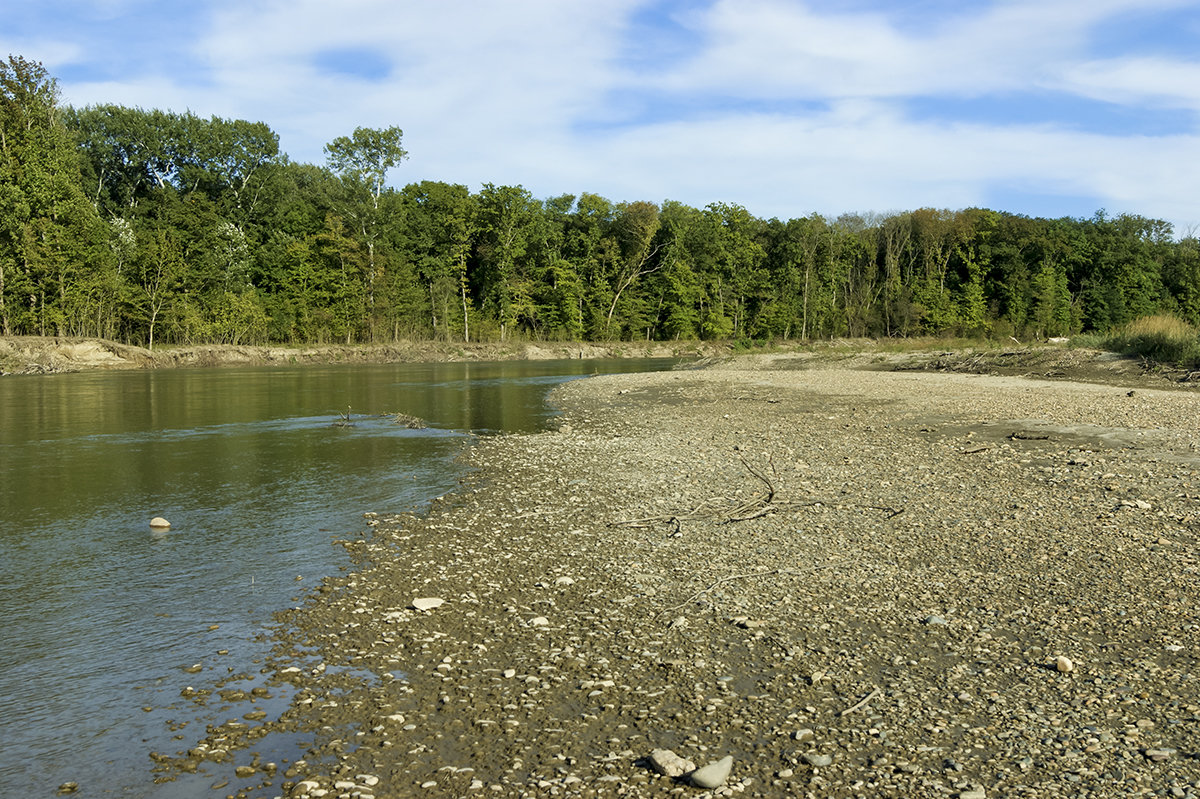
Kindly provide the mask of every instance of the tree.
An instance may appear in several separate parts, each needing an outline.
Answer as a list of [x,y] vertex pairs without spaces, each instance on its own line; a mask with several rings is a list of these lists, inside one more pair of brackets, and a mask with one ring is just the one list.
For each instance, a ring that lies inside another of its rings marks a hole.
[[407,157],[407,152],[401,147],[402,133],[400,128],[394,126],[384,129],[356,128],[351,136],[337,138],[324,147],[329,167],[343,178],[347,189],[342,208],[344,216],[353,222],[367,250],[366,291],[367,310],[372,323],[375,306],[375,287],[380,278],[380,266],[376,251],[383,223],[380,212],[380,200],[385,187],[387,172]]
[[5,333],[63,333],[67,324],[64,308],[78,276],[100,266],[102,231],[97,215],[82,193],[74,146],[57,110],[57,84],[41,64],[13,55],[0,63],[0,329]]
[[662,243],[655,243],[655,236],[660,227],[658,206],[648,202],[636,202],[619,205],[615,228],[620,247],[620,257],[617,263],[617,269],[612,278],[612,299],[606,315],[605,335],[611,335],[613,316],[622,295],[640,278],[655,272],[663,266],[662,262],[653,260]]

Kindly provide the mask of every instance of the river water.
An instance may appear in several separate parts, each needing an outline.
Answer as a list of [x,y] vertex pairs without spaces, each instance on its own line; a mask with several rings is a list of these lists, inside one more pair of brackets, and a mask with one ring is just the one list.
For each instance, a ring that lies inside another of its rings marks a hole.
[[[206,775],[155,785],[149,752],[173,753],[201,737],[206,709],[179,710],[179,686],[255,669],[267,646],[256,639],[274,612],[349,562],[333,541],[363,532],[363,513],[420,510],[434,497],[454,489],[463,469],[455,460],[475,435],[541,429],[553,413],[544,400],[550,388],[566,380],[595,373],[658,370],[672,361],[638,360],[324,366],[86,373],[0,378],[0,693],[0,790],[10,795],[52,796],[63,782],[79,783],[77,796],[167,797],[216,796]],[[429,427],[412,430],[391,420],[399,412],[423,418]],[[173,525],[166,533],[150,530],[149,519],[162,515]]]

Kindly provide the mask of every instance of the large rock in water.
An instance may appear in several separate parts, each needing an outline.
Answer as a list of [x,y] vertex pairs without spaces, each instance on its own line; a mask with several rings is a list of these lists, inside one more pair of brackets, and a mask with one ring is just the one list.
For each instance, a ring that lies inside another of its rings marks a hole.
[[156,529],[168,529],[171,525],[169,521],[160,516],[161,517],[154,517],[149,523],[151,528]]
[[693,785],[704,788],[717,788],[723,786],[730,774],[733,760],[732,756],[728,756],[698,769],[689,776]]

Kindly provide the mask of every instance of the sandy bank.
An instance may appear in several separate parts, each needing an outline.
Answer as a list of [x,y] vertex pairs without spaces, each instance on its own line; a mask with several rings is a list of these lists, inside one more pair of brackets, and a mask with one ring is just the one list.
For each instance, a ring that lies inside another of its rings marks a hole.
[[95,370],[351,363],[437,362],[614,358],[631,357],[704,357],[727,352],[729,347],[695,342],[675,343],[617,342],[601,344],[573,342],[457,343],[418,341],[376,345],[319,345],[295,347],[273,346],[207,345],[161,347],[153,351],[102,339],[81,339],[50,337],[0,337],[0,374],[46,374]]
[[[371,517],[369,536],[345,544],[358,565],[280,616],[271,690],[294,698],[282,715],[224,725],[161,759],[165,768],[194,768],[216,751],[242,775],[221,793],[325,796],[702,796],[707,792],[649,770],[646,757],[664,747],[699,765],[730,755],[735,765],[722,792],[762,797],[1061,796],[1190,795],[1200,778],[1200,692],[1197,642],[1200,396],[1190,392],[962,374],[887,373],[825,368],[774,358],[697,371],[600,377],[565,385],[555,396],[564,411],[557,431],[484,440],[469,456],[477,470],[470,484],[424,517]],[[256,736],[277,731],[301,732],[305,752],[273,773],[253,756]],[[429,612],[411,607],[416,597],[445,600]],[[233,702],[231,717],[252,708]]]

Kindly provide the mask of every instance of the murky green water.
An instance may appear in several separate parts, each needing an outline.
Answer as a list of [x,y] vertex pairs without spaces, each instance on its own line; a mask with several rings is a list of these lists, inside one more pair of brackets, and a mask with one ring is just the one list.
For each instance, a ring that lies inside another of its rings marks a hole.
[[[331,541],[363,530],[362,512],[410,510],[455,487],[462,469],[453,461],[475,434],[539,429],[551,415],[544,394],[561,381],[593,373],[668,368],[666,360],[348,366],[99,373],[0,378],[0,614],[5,630],[0,648],[0,784],[15,795],[52,795],[62,782],[79,782],[78,796],[210,796],[208,781],[153,785],[149,751],[176,752],[162,707],[177,699],[181,685],[252,668],[264,645],[253,640],[274,611],[347,561]],[[430,427],[413,431],[384,416],[398,411],[424,418]],[[147,522],[160,514],[173,523],[169,533],[153,533]],[[204,672],[194,677],[182,671],[193,663],[204,663]],[[348,408],[353,426],[334,426]]]

